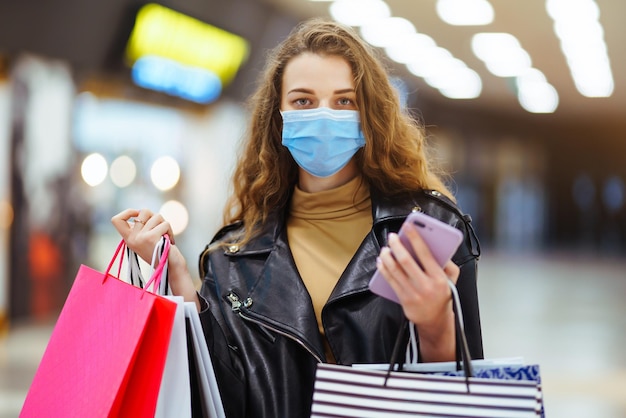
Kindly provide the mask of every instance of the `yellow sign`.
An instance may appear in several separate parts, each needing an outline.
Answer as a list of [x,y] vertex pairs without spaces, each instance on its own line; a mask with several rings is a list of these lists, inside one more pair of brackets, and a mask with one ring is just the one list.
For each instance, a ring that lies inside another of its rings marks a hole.
[[131,64],[140,58],[146,56],[158,56],[176,61],[187,66],[206,69],[216,74],[225,86],[233,79],[240,67],[248,57],[249,49],[248,41],[241,37],[191,17],[162,6],[152,3],[144,6],[139,10],[134,27],[127,46],[126,55]]

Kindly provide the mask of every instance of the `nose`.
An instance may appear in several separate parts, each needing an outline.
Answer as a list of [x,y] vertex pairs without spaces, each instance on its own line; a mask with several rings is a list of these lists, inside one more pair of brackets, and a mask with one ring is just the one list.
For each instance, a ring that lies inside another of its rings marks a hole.
[[318,107],[332,108],[331,107],[331,100],[329,99],[320,99]]

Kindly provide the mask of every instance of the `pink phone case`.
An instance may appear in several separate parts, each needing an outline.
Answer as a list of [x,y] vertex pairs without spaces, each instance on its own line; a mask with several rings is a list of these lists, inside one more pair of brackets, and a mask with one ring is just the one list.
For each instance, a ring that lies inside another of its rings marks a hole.
[[[404,228],[413,227],[417,228],[420,234],[430,249],[436,261],[442,266],[448,262],[457,250],[463,239],[463,235],[461,231],[439,220],[420,212],[413,212],[406,217]],[[399,303],[397,295],[379,271],[377,270],[370,281],[369,287],[372,292],[395,302]],[[399,235],[401,241],[413,257],[419,262],[408,240],[404,235],[401,228]]]

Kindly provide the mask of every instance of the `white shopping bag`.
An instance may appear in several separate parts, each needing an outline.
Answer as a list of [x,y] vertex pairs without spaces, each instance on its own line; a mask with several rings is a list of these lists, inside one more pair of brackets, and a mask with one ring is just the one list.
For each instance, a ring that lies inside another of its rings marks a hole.
[[210,356],[195,303],[193,302],[185,302],[185,315],[188,325],[188,337],[187,342],[189,350],[189,358],[194,364],[190,365],[191,374],[196,373],[196,376],[201,406],[204,412],[204,416],[212,418],[225,418],[223,406]]
[[192,418],[191,403],[191,394],[186,330],[185,313],[185,305],[184,298],[180,296],[164,296],[177,304],[172,333],[159,394],[155,418]]
[[[177,309],[166,363],[158,399],[155,418],[189,418],[193,417],[226,418],[210,356],[195,302],[184,302],[182,297],[170,296],[171,291],[169,287],[167,272],[168,264],[165,260],[162,277],[150,284],[144,282],[137,255],[128,249],[129,268],[128,273],[130,283],[136,286],[144,287],[177,303]],[[151,265],[153,269],[170,245],[169,238],[165,236],[155,245]]]

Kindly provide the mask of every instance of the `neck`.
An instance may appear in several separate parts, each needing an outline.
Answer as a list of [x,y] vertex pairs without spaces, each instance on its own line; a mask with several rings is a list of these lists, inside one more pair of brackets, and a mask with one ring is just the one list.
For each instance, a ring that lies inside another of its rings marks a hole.
[[312,175],[301,168],[299,170],[299,180],[298,185],[301,190],[305,192],[312,193],[328,190],[344,185],[356,177],[359,173],[355,160],[353,158],[349,163],[338,172],[332,176],[321,178]]

